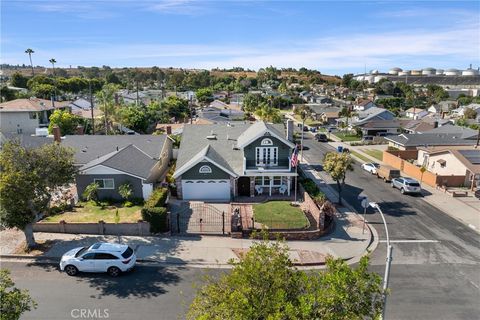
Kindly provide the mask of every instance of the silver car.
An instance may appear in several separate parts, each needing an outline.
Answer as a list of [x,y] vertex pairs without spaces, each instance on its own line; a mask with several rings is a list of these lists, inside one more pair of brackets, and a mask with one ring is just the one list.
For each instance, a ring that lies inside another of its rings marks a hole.
[[409,178],[401,177],[397,178],[393,178],[391,184],[392,188],[395,188],[399,189],[402,194],[410,193],[411,194],[420,194],[421,192],[421,188],[420,184],[417,180]]

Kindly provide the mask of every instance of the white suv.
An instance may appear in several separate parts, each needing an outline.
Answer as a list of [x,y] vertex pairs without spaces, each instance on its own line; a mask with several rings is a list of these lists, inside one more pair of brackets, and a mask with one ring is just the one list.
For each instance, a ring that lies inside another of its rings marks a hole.
[[63,255],[60,262],[60,269],[69,275],[72,276],[76,275],[79,271],[84,272],[106,272],[111,276],[116,277],[122,272],[130,271],[135,266],[136,260],[136,256],[133,249],[126,245],[106,243],[96,243],[88,247],[81,247],[70,250]]

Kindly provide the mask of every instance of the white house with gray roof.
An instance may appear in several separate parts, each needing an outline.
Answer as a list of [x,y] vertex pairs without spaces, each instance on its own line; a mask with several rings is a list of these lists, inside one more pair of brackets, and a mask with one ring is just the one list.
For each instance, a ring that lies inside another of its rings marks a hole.
[[217,124],[197,126],[191,125],[185,125],[174,176],[176,180],[178,197],[187,200],[207,200],[228,201],[238,196],[253,197],[260,195],[271,195],[278,194],[289,196],[291,191],[296,174],[291,165],[290,158],[295,145],[286,138],[285,128],[283,124],[277,125],[260,122],[250,123],[237,122],[228,124]]

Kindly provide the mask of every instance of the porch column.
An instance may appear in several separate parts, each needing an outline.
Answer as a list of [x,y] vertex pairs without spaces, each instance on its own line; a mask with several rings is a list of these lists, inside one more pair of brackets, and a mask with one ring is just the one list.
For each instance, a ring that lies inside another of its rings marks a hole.
[[250,177],[250,197],[254,197],[255,195],[255,177]]
[[273,177],[274,176],[270,177],[269,182],[269,196],[273,195],[272,194],[272,187],[273,181]]
[[287,192],[288,196],[290,196],[291,190],[291,177],[287,177]]

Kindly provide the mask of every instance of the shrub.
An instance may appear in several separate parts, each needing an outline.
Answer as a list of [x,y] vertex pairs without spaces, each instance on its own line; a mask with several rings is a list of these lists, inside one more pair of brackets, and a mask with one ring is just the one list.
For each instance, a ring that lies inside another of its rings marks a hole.
[[124,203],[124,207],[131,207],[135,205],[131,202],[131,201],[127,201]]
[[308,178],[307,178],[303,180],[302,184],[305,190],[309,195],[314,196],[320,192],[319,188],[317,186],[314,181]]
[[140,197],[135,197],[130,200],[133,205],[137,205],[140,206],[144,204],[144,199]]
[[128,182],[126,182],[118,187],[118,192],[119,194],[125,201],[130,200],[130,199],[133,195],[133,190],[132,185]]
[[156,207],[161,207],[165,206],[165,204],[168,194],[168,189],[164,188],[156,188],[152,193],[148,199],[145,203],[145,207],[151,208]]
[[99,187],[98,183],[93,182],[86,187],[82,194],[83,199],[86,201],[93,201],[96,203],[98,203],[98,191]]
[[167,215],[167,209],[163,207],[144,207],[141,211],[142,219],[150,223],[150,230],[152,233],[165,232],[169,230]]

